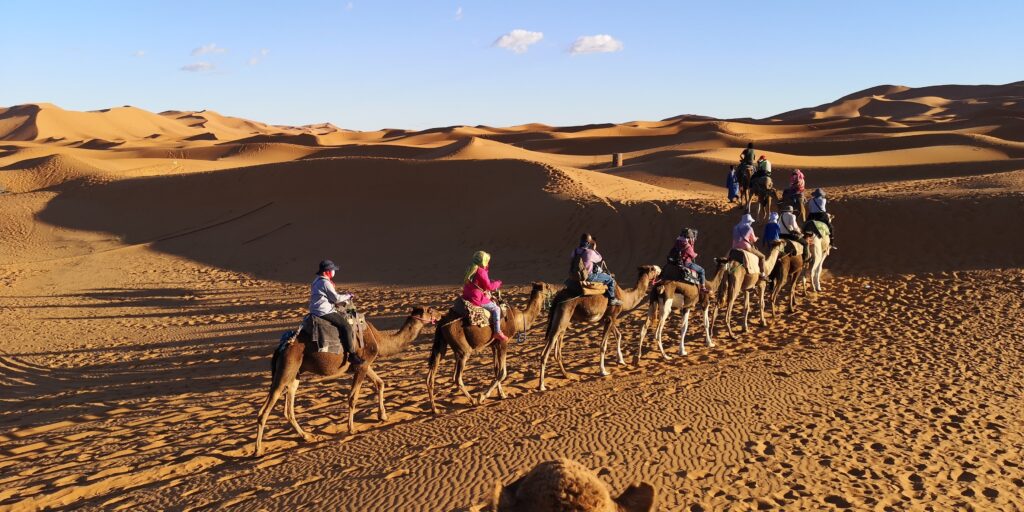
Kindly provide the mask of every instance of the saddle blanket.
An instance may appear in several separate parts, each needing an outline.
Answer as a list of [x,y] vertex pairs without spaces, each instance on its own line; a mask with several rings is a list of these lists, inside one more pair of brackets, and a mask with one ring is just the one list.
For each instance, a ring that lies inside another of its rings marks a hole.
[[[306,314],[299,330],[309,333],[311,339],[317,347],[317,351],[335,354],[343,354],[343,348],[338,328],[329,322],[321,318]],[[357,349],[363,348],[363,343],[367,325],[364,314],[357,312],[354,319],[351,315],[346,317],[352,329]]]
[[756,276],[760,275],[760,266],[758,257],[752,253],[741,249],[732,249],[730,252],[730,260],[736,261],[742,263],[747,271],[748,275]]
[[[470,326],[481,327],[490,327],[490,311],[483,307],[474,305],[461,298],[457,298],[452,307],[455,312],[462,317],[464,323]],[[503,303],[499,305],[503,317],[507,316],[508,308],[507,304]]]
[[564,284],[566,288],[582,296],[602,295],[606,293],[608,286],[602,283],[586,281],[580,281],[570,278],[565,281]]

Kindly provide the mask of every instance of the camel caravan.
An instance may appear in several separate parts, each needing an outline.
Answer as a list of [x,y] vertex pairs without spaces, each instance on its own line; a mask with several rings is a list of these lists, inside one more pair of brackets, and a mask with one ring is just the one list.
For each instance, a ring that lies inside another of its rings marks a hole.
[[[732,318],[737,300],[743,298],[742,332],[748,332],[752,300],[756,300],[761,327],[767,327],[766,305],[775,319],[777,302],[781,297],[789,314],[797,308],[798,281],[807,295],[808,281],[815,293],[821,293],[822,265],[836,245],[825,192],[818,188],[805,201],[803,172],[796,168],[778,212],[768,212],[762,238],[754,234],[755,217],[748,212],[753,197],[767,209],[777,195],[772,187],[770,163],[763,154],[755,171],[752,143],[741,155],[741,173],[731,166],[727,182],[730,202],[738,200],[744,212],[732,231],[732,245],[726,257],[715,258],[716,269],[710,275],[696,262],[698,230],[684,227],[668,252],[664,265],[641,265],[631,288],[623,288],[598,250],[597,238],[585,232],[570,255],[569,275],[561,287],[535,281],[525,304],[517,308],[501,297],[502,282],[490,276],[491,254],[478,250],[463,275],[462,292],[444,312],[429,305],[414,307],[396,332],[379,331],[355,308],[353,295],[339,292],[332,281],[339,267],[329,260],[322,261],[311,287],[309,312],[297,329],[283,333],[271,359],[271,385],[258,415],[255,455],[263,455],[264,429],[275,404],[284,397],[284,416],[301,439],[310,442],[319,438],[304,432],[296,419],[294,401],[303,372],[323,379],[353,374],[348,396],[348,432],[354,434],[357,405],[363,383],[368,380],[376,390],[379,421],[387,421],[383,380],[372,367],[378,359],[405,351],[429,323],[435,326],[428,362],[426,385],[431,412],[441,414],[435,395],[435,381],[440,363],[450,349],[454,357],[454,386],[473,404],[480,404],[495,393],[506,399],[507,355],[513,340],[524,341],[527,333],[547,317],[543,348],[539,359],[539,391],[546,391],[547,363],[553,358],[563,378],[570,379],[561,354],[569,327],[595,325],[602,330],[598,366],[600,376],[610,375],[605,363],[610,339],[615,338],[617,363],[625,366],[620,325],[623,318],[646,301],[648,305],[632,364],[639,364],[650,333],[662,359],[670,359],[662,341],[667,320],[674,312],[681,316],[679,355],[687,356],[685,342],[692,312],[701,316],[705,346],[713,349],[712,330],[720,313],[724,313],[725,330],[731,339],[737,338]],[[490,349],[494,377],[486,389],[474,397],[462,379],[472,354]]]

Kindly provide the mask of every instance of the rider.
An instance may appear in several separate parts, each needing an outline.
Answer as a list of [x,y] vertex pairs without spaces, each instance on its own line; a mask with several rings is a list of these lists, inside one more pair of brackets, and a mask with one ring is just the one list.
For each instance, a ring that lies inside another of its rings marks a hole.
[[790,185],[789,189],[791,193],[798,197],[802,200],[805,189],[805,178],[803,172],[799,169],[794,169],[791,174]]
[[802,230],[800,229],[799,224],[792,205],[786,205],[782,207],[781,222],[779,223],[780,229],[780,238],[796,241],[804,247],[804,253],[806,257],[807,251],[806,240],[804,239]]
[[732,248],[737,250],[746,251],[757,256],[759,260],[759,264],[762,274],[764,273],[765,255],[758,250],[754,244],[758,240],[753,229],[754,218],[749,214],[744,214],[739,223],[734,226],[732,236],[733,241]]
[[571,259],[574,264],[579,257],[585,267],[586,279],[589,282],[603,283],[607,286],[606,296],[609,300],[611,305],[615,306],[623,304],[616,296],[616,283],[614,277],[609,274],[606,269],[603,258],[596,250],[597,244],[596,240],[589,233],[585,233],[581,236],[579,246],[574,250]]
[[467,269],[464,275],[464,285],[462,298],[473,305],[487,309],[490,313],[493,338],[500,341],[505,342],[509,338],[501,331],[501,308],[489,297],[489,292],[499,289],[502,283],[500,280],[490,280],[488,273],[490,255],[483,251],[477,251],[473,256],[473,262]]
[[697,254],[694,249],[696,238],[698,233],[696,229],[688,228],[683,228],[668,256],[668,263],[678,267],[684,272],[688,269],[693,270],[697,275],[699,280],[699,284],[702,291],[707,291],[706,282],[706,277],[704,268],[694,262],[697,256]]
[[745,150],[741,154],[740,165],[748,165],[753,166],[755,161],[755,156],[754,147],[752,142],[750,142]]
[[825,192],[820,187],[812,193],[812,197],[808,205],[808,221],[819,221],[827,225],[830,233],[831,249],[838,249],[834,244],[835,240],[835,233],[832,225],[831,220],[826,208],[827,200]]
[[761,242],[763,247],[767,250],[771,247],[772,242],[780,239],[781,229],[779,222],[779,213],[773,212],[769,215],[769,219],[765,226]]
[[312,283],[309,309],[311,315],[315,316],[327,321],[338,328],[343,348],[349,355],[349,360],[352,365],[357,365],[363,362],[356,353],[353,341],[353,333],[352,328],[348,321],[347,315],[335,308],[337,303],[349,301],[353,298],[353,294],[338,294],[332,280],[339,267],[332,261],[326,259],[320,262],[317,276]]
[[728,175],[727,176],[726,184],[728,195],[728,199],[730,203],[739,198],[739,179],[737,175],[735,166],[730,166]]
[[766,177],[771,178],[772,172],[771,162],[767,159],[766,155],[762,154],[758,160],[757,169],[755,176],[762,176]]

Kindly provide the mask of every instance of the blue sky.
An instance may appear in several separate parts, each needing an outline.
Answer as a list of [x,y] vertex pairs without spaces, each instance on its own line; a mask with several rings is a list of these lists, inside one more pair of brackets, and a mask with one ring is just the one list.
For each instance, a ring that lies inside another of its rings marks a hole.
[[[421,128],[459,124],[501,126],[532,122],[560,125],[659,119],[686,113],[730,117],[761,117],[800,107],[813,106],[874,85],[996,84],[1024,80],[1024,37],[1019,36],[1024,7],[1023,1],[732,1],[728,2],[636,1],[359,0],[270,2],[246,1],[95,1],[19,2],[0,0],[6,22],[0,34],[0,105],[48,101],[69,109],[90,110],[128,104],[154,111],[208,109],[270,123],[301,124],[328,121],[352,129]],[[570,52],[576,41],[590,53]],[[510,44],[496,44],[505,34]]]

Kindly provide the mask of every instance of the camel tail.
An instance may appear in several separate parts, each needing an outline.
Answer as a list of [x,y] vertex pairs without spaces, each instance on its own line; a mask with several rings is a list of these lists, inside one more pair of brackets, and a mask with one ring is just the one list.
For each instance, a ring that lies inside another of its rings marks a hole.
[[439,327],[435,329],[434,339],[429,359],[429,368],[434,368],[441,359],[443,359],[447,351],[448,345],[442,334],[442,328]]

